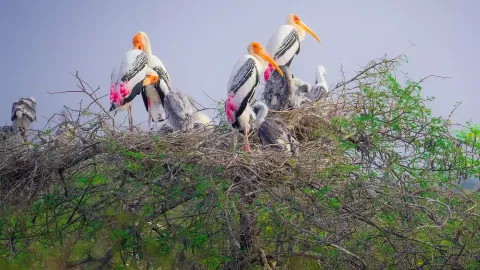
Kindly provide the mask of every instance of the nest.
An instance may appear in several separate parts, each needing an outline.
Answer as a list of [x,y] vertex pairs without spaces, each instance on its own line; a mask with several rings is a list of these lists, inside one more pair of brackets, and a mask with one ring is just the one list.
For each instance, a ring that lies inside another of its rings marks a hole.
[[[271,147],[262,147],[255,131],[249,137],[253,152],[247,153],[232,150],[232,136],[228,129],[222,126],[202,127],[185,132],[159,133],[139,131],[134,133],[111,130],[104,130],[101,136],[88,135],[88,141],[84,138],[73,138],[72,143],[64,143],[64,140],[52,141],[39,140],[27,146],[21,141],[4,140],[0,147],[1,160],[0,175],[2,180],[0,184],[0,198],[5,201],[19,200],[23,202],[37,198],[54,184],[63,183],[65,173],[72,172],[94,158],[98,162],[102,154],[115,154],[111,147],[112,143],[128,151],[141,152],[147,155],[161,149],[168,158],[166,163],[189,162],[201,165],[206,169],[215,170],[220,167],[226,168],[224,176],[231,179],[255,177],[273,182],[283,179],[287,181],[297,177],[291,174],[292,170],[302,171],[302,177],[306,182],[315,170],[327,162],[324,154],[333,152],[333,141],[327,136],[329,128],[329,119],[339,113],[338,106],[327,102],[322,102],[283,112],[276,112],[274,116],[284,121],[302,142],[300,156],[295,157]],[[240,142],[237,147],[242,150]],[[103,161],[108,164],[108,160]]]

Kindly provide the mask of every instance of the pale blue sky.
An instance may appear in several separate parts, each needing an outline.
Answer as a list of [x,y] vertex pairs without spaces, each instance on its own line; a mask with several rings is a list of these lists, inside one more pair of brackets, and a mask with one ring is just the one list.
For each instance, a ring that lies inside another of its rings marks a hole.
[[[326,67],[328,85],[340,79],[339,69],[342,63],[348,76],[372,59],[387,54],[392,57],[408,49],[413,41],[417,46],[408,50],[409,64],[403,69],[416,79],[432,74],[454,77],[449,80],[433,79],[425,84],[425,95],[433,95],[437,98],[432,106],[436,115],[448,115],[456,101],[463,101],[463,106],[456,112],[455,121],[473,120],[480,122],[477,109],[480,105],[480,99],[476,98],[479,55],[477,51],[480,39],[478,34],[480,1],[399,1],[372,0],[328,1],[313,0],[237,1],[214,0],[204,1],[101,1],[95,0],[73,1],[17,1],[3,1],[0,11],[0,22],[3,40],[0,57],[3,61],[0,70],[4,94],[0,101],[2,125],[10,116],[11,104],[20,97],[34,96],[37,100],[37,116],[39,121],[33,128],[41,128],[52,114],[61,110],[63,104],[72,105],[79,102],[80,95],[50,95],[45,92],[76,90],[76,81],[69,73],[78,70],[84,80],[108,93],[111,70],[126,50],[130,49],[133,35],[138,31],[144,31],[149,35],[153,51],[166,65],[174,87],[190,95],[205,106],[211,106],[212,102],[203,94],[202,90],[216,99],[224,98],[231,69],[251,41],[258,41],[264,45],[279,26],[284,24],[287,13],[294,12],[321,37],[321,45],[308,35],[302,44],[301,53],[295,58],[291,67],[294,74],[310,83],[314,82],[315,68],[320,63]],[[135,125],[148,118],[140,97],[134,100]],[[108,97],[102,101],[108,109]]]

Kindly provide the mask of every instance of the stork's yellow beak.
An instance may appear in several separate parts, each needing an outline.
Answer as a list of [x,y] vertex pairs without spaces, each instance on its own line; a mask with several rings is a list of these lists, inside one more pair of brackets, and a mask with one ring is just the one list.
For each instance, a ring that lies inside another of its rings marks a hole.
[[282,71],[275,61],[270,57],[266,51],[262,48],[256,53],[272,65],[279,73],[283,78],[283,73]]
[[147,75],[145,79],[143,81],[142,85],[145,86],[149,85],[154,84],[157,82],[158,82],[158,76],[152,75]]
[[299,20],[298,25],[301,27],[308,33],[314,37],[318,42],[321,42],[319,37],[302,21],[300,21]]

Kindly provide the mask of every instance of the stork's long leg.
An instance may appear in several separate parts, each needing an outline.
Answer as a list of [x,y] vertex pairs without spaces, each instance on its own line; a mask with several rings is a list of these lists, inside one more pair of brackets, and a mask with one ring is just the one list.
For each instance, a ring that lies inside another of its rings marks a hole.
[[131,106],[128,108],[129,118],[130,132],[133,132],[133,119],[132,108]]
[[248,127],[245,127],[244,130],[244,136],[245,148],[246,152],[250,152],[251,151],[248,139]]
[[148,98],[148,129],[150,132],[151,128],[151,119],[152,121],[151,110],[150,101]]

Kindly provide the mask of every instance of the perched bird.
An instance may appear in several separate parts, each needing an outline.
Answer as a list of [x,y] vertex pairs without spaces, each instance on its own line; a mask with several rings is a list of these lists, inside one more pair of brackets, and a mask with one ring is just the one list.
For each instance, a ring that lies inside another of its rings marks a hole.
[[293,76],[288,67],[284,65],[280,66],[281,71],[282,69],[283,76],[279,75],[281,74],[275,70],[272,73],[264,88],[263,97],[262,95],[263,100],[268,107],[274,110],[283,110],[288,109],[294,107],[296,101],[295,90],[293,82]]
[[315,102],[321,99],[328,94],[329,89],[325,78],[326,72],[325,68],[322,64],[317,67],[316,75],[316,79],[315,84],[310,91],[306,94],[306,99],[307,97],[310,101]]
[[180,92],[179,90],[169,92],[165,96],[165,105],[166,119],[169,126],[175,131],[181,130],[182,131],[186,131],[194,128],[194,108],[187,96]]
[[266,119],[268,113],[268,109],[267,105],[261,102],[256,102],[252,107],[254,112],[256,115],[256,119],[255,124],[258,129],[258,135],[260,139],[263,146],[269,146],[278,149],[282,150],[293,155],[299,155],[299,143],[284,123],[279,120],[270,118]]
[[261,73],[265,68],[268,62],[277,69],[282,77],[283,73],[275,62],[265,51],[260,43],[256,42],[251,42],[247,48],[248,53],[239,58],[232,71],[227,85],[228,97],[225,103],[225,111],[228,119],[233,129],[233,143],[235,148],[239,132],[243,132],[246,152],[250,152],[250,147],[248,141],[248,134],[250,117],[254,115],[249,102],[254,95],[255,89],[259,83]]
[[28,139],[26,134],[28,129],[29,129],[30,125],[33,121],[37,121],[36,114],[36,102],[35,98],[31,97],[29,98],[21,98],[17,101],[13,103],[12,107],[11,116],[11,120],[16,128],[20,130],[21,134],[25,141]]
[[132,50],[127,51],[119,62],[115,65],[111,74],[110,97],[111,106],[109,111],[119,111],[128,110],[130,131],[133,132],[133,123],[132,106],[131,102],[137,94],[138,95],[142,90],[142,82],[145,78],[146,74],[148,60],[147,55],[143,50],[139,50],[134,47]]
[[144,103],[146,109],[148,113],[148,130],[152,129],[151,128],[151,121],[155,122],[159,122],[164,121],[166,117],[164,107],[165,95],[170,92],[167,88],[163,87],[162,89],[159,77],[156,71],[150,68],[147,69],[146,77],[143,82],[143,87],[142,96]]
[[[164,120],[165,116],[163,108],[163,101],[164,95],[172,90],[172,85],[170,77],[165,66],[161,60],[156,56],[152,54],[149,37],[145,32],[140,31],[134,36],[133,41],[133,47],[137,49],[142,50],[146,53],[148,61],[148,68],[152,69],[155,72],[158,83],[156,81],[155,87],[156,91],[153,91],[153,86],[147,89],[147,101],[146,106],[151,106],[149,117],[149,131],[151,119],[154,122],[160,122]],[[159,100],[161,100],[161,106]],[[145,103],[145,97],[144,100]]]
[[[303,41],[307,32],[315,38],[319,43],[320,41],[319,37],[294,13],[287,15],[286,22],[287,24],[281,26],[270,39],[266,49],[269,55],[271,55],[278,65],[285,65],[289,67],[295,55],[297,55],[300,51],[300,42]],[[270,74],[273,70],[273,66],[269,65],[263,74],[266,82],[269,78]]]

